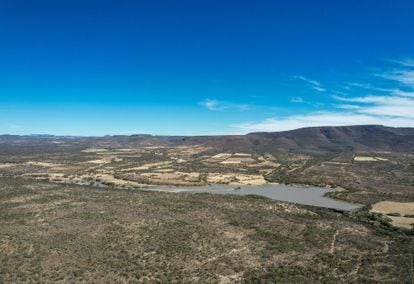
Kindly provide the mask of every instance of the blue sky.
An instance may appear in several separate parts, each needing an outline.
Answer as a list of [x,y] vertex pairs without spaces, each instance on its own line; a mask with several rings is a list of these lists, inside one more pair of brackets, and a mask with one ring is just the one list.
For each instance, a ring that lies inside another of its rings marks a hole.
[[321,1],[227,1],[223,0],[125,1],[86,0],[58,1],[0,0],[0,133],[19,134],[47,133],[61,135],[94,135],[148,133],[153,134],[231,134],[258,131],[277,131],[309,126],[334,125],[377,124],[414,127],[414,2],[409,0]]

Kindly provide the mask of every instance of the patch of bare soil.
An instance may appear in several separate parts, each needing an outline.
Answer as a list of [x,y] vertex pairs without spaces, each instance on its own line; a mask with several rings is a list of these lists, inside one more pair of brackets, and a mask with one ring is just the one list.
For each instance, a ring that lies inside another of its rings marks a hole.
[[379,157],[363,156],[355,156],[354,159],[354,161],[388,161],[388,159]]
[[267,183],[263,176],[259,175],[238,174],[238,173],[231,174],[209,173],[207,176],[207,182],[212,183],[232,184],[237,185],[262,185]]
[[382,201],[372,205],[371,211],[377,213],[385,214],[389,218],[391,219],[394,226],[402,227],[410,229],[413,227],[414,221],[414,202],[400,202],[386,201]]
[[398,213],[402,215],[414,215],[414,202],[401,202],[385,201],[381,201],[372,205],[372,209],[374,212],[387,214],[390,213]]
[[0,163],[0,169],[5,168],[7,168],[15,166],[15,164],[11,163]]

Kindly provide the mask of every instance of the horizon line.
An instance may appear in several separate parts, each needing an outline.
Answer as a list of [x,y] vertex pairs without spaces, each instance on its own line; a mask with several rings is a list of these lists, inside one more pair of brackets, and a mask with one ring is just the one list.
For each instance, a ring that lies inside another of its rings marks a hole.
[[0,136],[13,136],[26,137],[30,136],[34,138],[47,138],[56,137],[79,138],[99,138],[106,137],[125,136],[129,137],[134,136],[173,137],[205,137],[228,136],[242,136],[250,134],[259,133],[277,133],[286,132],[304,129],[321,128],[326,128],[349,127],[364,127],[370,126],[372,127],[377,126],[387,128],[402,128],[400,129],[409,128],[414,128],[414,126],[410,127],[401,127],[389,126],[381,124],[354,124],[352,125],[328,125],[314,126],[294,128],[288,130],[272,131],[256,131],[244,133],[213,134],[157,134],[145,133],[123,134],[115,134],[93,135],[84,135],[62,134],[62,135],[46,133],[17,134],[1,133]]

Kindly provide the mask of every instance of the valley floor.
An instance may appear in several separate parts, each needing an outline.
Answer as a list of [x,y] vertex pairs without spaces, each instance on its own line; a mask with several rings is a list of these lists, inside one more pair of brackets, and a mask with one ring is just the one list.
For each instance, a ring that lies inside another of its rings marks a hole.
[[[358,282],[371,283],[414,283],[414,230],[412,224],[414,213],[414,166],[412,153],[388,152],[342,152],[326,154],[225,151],[201,145],[124,145],[118,141],[70,139],[52,139],[46,140],[18,140],[12,143],[3,143],[0,149],[0,283],[39,282],[71,282],[190,283],[310,283]],[[363,209],[345,213],[275,201],[257,196],[248,196],[147,192],[140,190],[145,185],[162,185],[194,186],[210,184],[262,185],[267,183],[307,184],[336,188],[331,197],[366,205]]]
[[281,282],[285,283],[334,282],[410,283],[414,282],[413,273],[414,236],[411,231],[392,227],[379,216],[365,210],[347,214],[336,213],[332,211],[274,201],[260,197],[222,196],[203,194],[174,194],[126,189],[101,188],[75,185],[66,185],[16,178],[0,178],[0,282],[10,283],[27,282],[104,282],[109,283],[130,282],[134,283],[159,282],[245,283]]

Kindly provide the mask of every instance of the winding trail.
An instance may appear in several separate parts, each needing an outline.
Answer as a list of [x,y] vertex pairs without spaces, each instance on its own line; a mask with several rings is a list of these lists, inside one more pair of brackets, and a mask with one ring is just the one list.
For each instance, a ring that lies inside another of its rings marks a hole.
[[339,230],[336,230],[333,236],[331,243],[329,252],[330,254],[334,254],[335,249],[335,245],[336,239],[339,233]]

